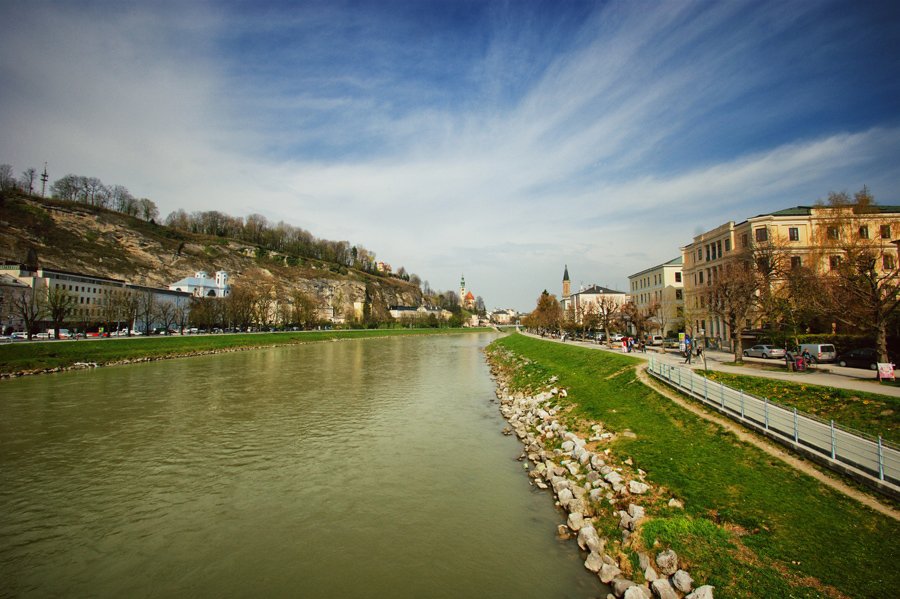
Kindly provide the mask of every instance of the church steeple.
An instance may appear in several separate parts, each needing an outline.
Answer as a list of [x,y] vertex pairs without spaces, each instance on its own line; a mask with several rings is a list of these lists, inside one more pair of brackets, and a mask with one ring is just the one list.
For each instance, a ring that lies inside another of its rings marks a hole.
[[465,306],[466,287],[465,282],[464,275],[461,275],[460,288],[459,299],[460,305]]
[[570,280],[567,265],[565,267],[562,284],[562,298],[565,299],[570,296]]

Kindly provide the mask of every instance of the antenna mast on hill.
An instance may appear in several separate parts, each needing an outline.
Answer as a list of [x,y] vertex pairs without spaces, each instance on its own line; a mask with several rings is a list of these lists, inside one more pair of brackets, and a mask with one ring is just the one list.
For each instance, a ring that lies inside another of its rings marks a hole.
[[41,174],[42,188],[42,197],[45,197],[45,192],[46,184],[48,180],[47,165],[46,161],[45,163],[43,173]]

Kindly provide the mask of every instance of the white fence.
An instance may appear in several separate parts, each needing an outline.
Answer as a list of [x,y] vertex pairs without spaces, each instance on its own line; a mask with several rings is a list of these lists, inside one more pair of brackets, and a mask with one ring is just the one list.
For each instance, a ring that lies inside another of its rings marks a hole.
[[851,430],[794,409],[789,409],[710,380],[689,369],[663,363],[658,358],[650,358],[649,370],[651,374],[711,406],[748,427],[759,431],[785,444],[821,457],[822,462],[838,470],[849,471],[875,482],[893,494],[900,490],[900,450],[882,440],[860,432]]

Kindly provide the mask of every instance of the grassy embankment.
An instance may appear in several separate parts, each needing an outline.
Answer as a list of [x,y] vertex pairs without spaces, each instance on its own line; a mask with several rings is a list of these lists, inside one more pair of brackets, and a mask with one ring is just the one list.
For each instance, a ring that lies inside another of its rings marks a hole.
[[[861,505],[736,438],[733,434],[687,411],[637,381],[634,369],[638,359],[537,340],[515,335],[494,342],[531,361],[518,367],[513,386],[524,389],[542,389],[553,374],[568,391],[569,419],[586,430],[592,422],[603,422],[607,429],[620,432],[630,428],[637,436],[634,440],[620,436],[610,445],[613,462],[632,458],[635,467],[645,470],[658,491],[651,497],[640,498],[650,516],[637,533],[636,546],[625,553],[651,547],[672,547],[696,581],[717,586],[716,597],[814,597],[829,596],[880,597],[900,583],[900,571],[890,566],[899,555],[900,524]],[[606,505],[597,527],[612,539],[620,537],[616,528],[617,519]],[[684,511],[667,507],[666,501],[673,496],[684,501]]]
[[11,343],[0,346],[0,374],[6,374],[69,367],[78,362],[91,362],[103,365],[129,360],[160,359],[194,355],[199,354],[343,339],[354,339],[406,335],[451,334],[471,332],[485,332],[493,329],[379,329],[346,331],[321,331],[157,337],[143,337],[73,341],[55,341],[35,343]]
[[790,408],[794,408],[826,420],[833,420],[838,424],[875,436],[880,435],[889,442],[900,443],[900,398],[873,393],[855,391],[823,386],[712,371],[696,371],[710,379]]

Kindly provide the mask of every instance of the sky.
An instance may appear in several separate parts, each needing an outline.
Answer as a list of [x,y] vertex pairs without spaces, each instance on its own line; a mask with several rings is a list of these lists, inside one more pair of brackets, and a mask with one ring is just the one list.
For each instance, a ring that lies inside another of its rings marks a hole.
[[458,289],[460,275],[487,306],[532,310],[542,289],[559,295],[565,265],[575,288],[592,283],[627,291],[627,276],[670,260],[697,234],[726,222],[825,199],[829,192],[869,189],[879,203],[900,205],[900,3],[888,1],[538,1],[386,0],[317,2],[0,0],[6,26],[0,40],[0,161],[20,171],[47,163],[51,182],[67,174],[94,176],[156,202],[163,217],[175,210],[218,210],[238,217],[256,213],[306,229],[318,237],[363,245],[384,261],[418,275],[436,289]]

